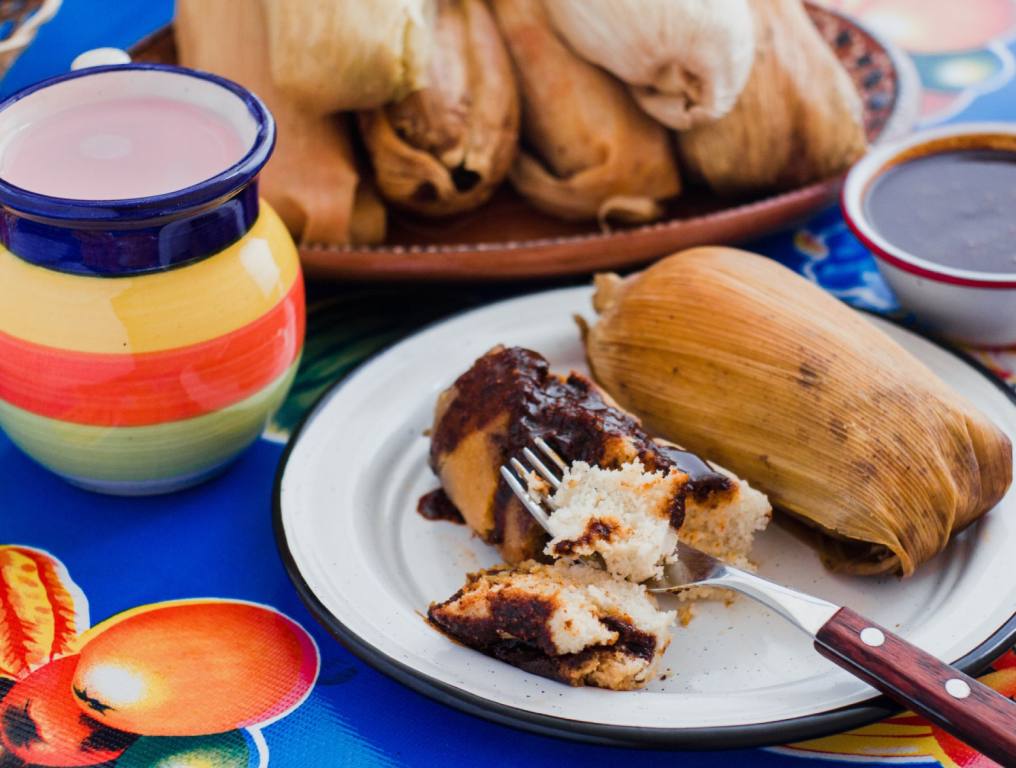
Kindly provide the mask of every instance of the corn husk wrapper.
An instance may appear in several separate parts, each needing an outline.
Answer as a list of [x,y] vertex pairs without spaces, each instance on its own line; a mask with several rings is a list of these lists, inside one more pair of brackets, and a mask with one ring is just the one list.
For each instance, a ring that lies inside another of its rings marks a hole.
[[634,221],[649,221],[663,213],[660,201],[678,194],[681,186],[673,150],[666,130],[640,110],[625,87],[613,77],[577,56],[552,30],[540,0],[492,0],[492,7],[514,63],[522,102],[523,141],[527,151],[520,151],[509,177],[516,189],[538,207],[562,218]]
[[[260,0],[266,13],[268,28],[267,48],[259,47],[255,52],[262,56],[267,49],[273,80],[281,91],[307,109],[321,114],[374,108],[394,99],[399,99],[424,85],[426,67],[432,44],[429,26],[430,0]],[[245,13],[256,3],[244,3]]]
[[651,431],[716,460],[767,493],[775,507],[789,512],[817,532],[823,560],[833,569],[857,574],[910,573],[944,547],[952,536],[1000,501],[1012,479],[1012,447],[1007,437],[981,413],[870,322],[805,279],[769,259],[728,248],[699,248],[679,253],[624,281],[616,276],[598,276],[594,303],[601,317],[585,334],[588,359],[596,380]]
[[426,215],[443,215],[471,209],[486,201],[509,171],[518,141],[519,105],[511,63],[492,16],[483,0],[437,0],[433,28],[435,44],[429,67],[429,85],[394,104],[359,115],[361,131],[372,160],[379,189],[387,200]]
[[260,175],[260,190],[297,238],[310,242],[367,244],[383,241],[385,230],[385,211],[372,187],[361,178],[356,168],[349,132],[349,122],[345,117],[309,113],[280,91],[272,82],[264,56],[267,33],[260,5],[243,0],[217,0],[213,4],[194,0],[178,0],[175,29],[180,62],[184,65],[214,72],[239,82],[260,96],[273,114],[277,127],[277,141],[273,156]]
[[575,51],[587,60],[602,67],[626,83],[640,106],[664,125],[681,130],[714,121],[731,110],[746,83],[753,64],[755,49],[754,24],[747,0],[543,0],[555,29]]
[[866,146],[861,101],[847,72],[811,22],[800,0],[751,0],[757,38],[755,60],[749,80],[733,109],[719,121],[678,134],[682,167],[691,175],[705,180],[715,191],[724,194],[749,193],[793,188],[840,173],[864,153]]

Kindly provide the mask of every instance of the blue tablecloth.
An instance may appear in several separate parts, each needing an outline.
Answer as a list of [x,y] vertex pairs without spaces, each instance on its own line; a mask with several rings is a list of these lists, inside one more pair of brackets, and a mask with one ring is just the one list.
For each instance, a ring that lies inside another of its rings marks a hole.
[[[296,620],[312,635],[320,651],[320,671],[309,697],[289,715],[263,728],[242,732],[239,747],[212,762],[219,765],[258,765],[268,759],[277,766],[402,765],[611,765],[615,764],[705,766],[798,766],[806,752],[787,749],[677,755],[586,746],[513,731],[448,709],[406,689],[360,662],[325,633],[302,606],[280,563],[271,528],[271,488],[283,444],[277,439],[261,439],[224,475],[196,489],[160,498],[127,499],[98,496],[68,486],[31,462],[0,435],[0,543],[43,550],[66,567],[65,580],[75,583],[86,600],[91,625],[134,607],[183,598],[236,598],[268,605]],[[951,2],[843,1],[838,5],[869,16],[911,48],[926,88],[925,113],[928,123],[951,119],[1016,119],[1016,83],[1009,37],[1016,26],[1016,12],[1009,1],[964,3],[968,17],[963,25],[953,19]],[[411,291],[380,286],[313,286],[306,359],[297,388],[273,427],[282,435],[321,388],[348,372],[363,356],[442,314],[499,297],[503,288],[442,289],[425,301]],[[64,69],[78,52],[101,45],[126,47],[171,19],[170,0],[64,0],[64,7],[12,69],[1,86],[4,93]],[[798,230],[774,234],[751,246],[792,266],[851,304],[886,313],[898,311],[895,301],[873,267],[871,257],[847,231],[837,211],[830,208]],[[905,760],[933,765],[986,765],[943,746],[929,728],[911,724],[897,757],[862,757],[875,751],[876,735],[824,741],[810,747],[834,765]],[[981,358],[1003,374],[1012,370],[1011,356],[1003,352]],[[5,606],[0,578],[0,641],[4,634]]]

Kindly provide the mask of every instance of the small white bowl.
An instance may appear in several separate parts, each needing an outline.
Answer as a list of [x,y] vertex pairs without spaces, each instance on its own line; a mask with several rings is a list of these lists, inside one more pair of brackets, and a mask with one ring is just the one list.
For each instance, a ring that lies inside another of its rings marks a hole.
[[916,133],[903,140],[875,148],[850,169],[842,191],[841,204],[846,221],[855,234],[873,253],[880,271],[904,307],[912,312],[918,320],[938,334],[968,344],[985,347],[1002,347],[1016,345],[1016,273],[984,272],[954,268],[926,260],[887,241],[871,224],[864,209],[865,198],[873,183],[881,174],[899,162],[941,152],[965,149],[998,149],[1016,152],[1016,126],[1004,123],[970,123],[946,126]]

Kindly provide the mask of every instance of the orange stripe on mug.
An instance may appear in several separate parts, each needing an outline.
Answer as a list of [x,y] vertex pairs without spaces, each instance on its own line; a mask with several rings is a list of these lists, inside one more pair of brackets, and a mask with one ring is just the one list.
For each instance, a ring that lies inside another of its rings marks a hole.
[[241,328],[211,340],[166,351],[137,354],[95,354],[63,350],[34,344],[0,332],[0,398],[31,413],[74,423],[107,426],[141,426],[185,419],[225,408],[257,392],[290,367],[301,349],[305,323],[304,291],[302,278],[299,273],[286,296],[264,315]]

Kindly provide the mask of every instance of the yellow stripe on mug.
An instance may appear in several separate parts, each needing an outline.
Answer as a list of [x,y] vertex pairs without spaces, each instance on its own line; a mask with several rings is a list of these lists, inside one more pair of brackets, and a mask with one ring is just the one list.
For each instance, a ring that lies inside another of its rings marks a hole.
[[262,199],[258,219],[242,238],[210,258],[179,268],[151,274],[114,278],[89,278],[32,265],[0,247],[0,328],[7,334],[37,344],[78,352],[128,354],[166,350],[217,338],[256,320],[285,297],[300,270],[295,248],[277,214]]

